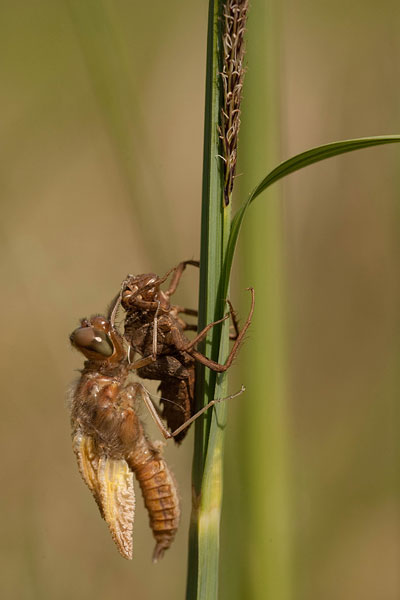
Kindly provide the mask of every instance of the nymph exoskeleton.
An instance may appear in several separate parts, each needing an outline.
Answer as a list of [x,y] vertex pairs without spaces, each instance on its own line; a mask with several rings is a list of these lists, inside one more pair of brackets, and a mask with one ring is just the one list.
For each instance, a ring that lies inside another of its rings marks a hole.
[[[184,332],[197,329],[196,324],[188,324],[180,315],[182,314],[196,316],[198,311],[171,304],[170,298],[175,292],[186,265],[199,266],[198,261],[184,261],[161,278],[153,273],[133,276],[129,275],[123,283],[121,293],[121,303],[126,312],[124,335],[134,353],[139,354],[146,363],[138,367],[139,377],[160,381],[159,389],[161,393],[160,401],[163,407],[161,417],[165,420],[170,431],[174,431],[189,420],[195,411],[195,367],[198,362],[219,373],[226,371],[231,365],[236,356],[244,336],[250,324],[254,308],[254,290],[250,288],[252,298],[250,311],[242,330],[239,332],[235,313],[229,300],[229,313],[224,318],[209,324],[190,341]],[[220,364],[206,357],[196,349],[197,343],[201,341],[210,329],[228,318],[230,313],[236,334],[230,337],[235,340],[229,356],[224,364]],[[179,444],[187,433],[187,427],[173,438]],[[172,277],[168,289],[164,292],[160,287],[172,273]]]

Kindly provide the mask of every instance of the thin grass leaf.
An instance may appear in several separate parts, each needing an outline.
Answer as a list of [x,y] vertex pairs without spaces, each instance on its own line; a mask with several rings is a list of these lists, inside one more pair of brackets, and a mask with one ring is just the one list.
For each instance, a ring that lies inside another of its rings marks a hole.
[[341,154],[349,152],[374,146],[392,143],[396,143],[400,141],[400,135],[392,135],[390,136],[378,136],[353,139],[335,142],[313,148],[297,155],[283,162],[270,172],[252,192],[250,202],[253,200],[268,187],[280,179],[294,172],[307,166],[325,159]]
[[226,255],[225,272],[225,279],[229,280],[229,276],[239,232],[246,212],[250,204],[265,190],[280,179],[294,172],[317,162],[342,154],[353,151],[375,146],[400,142],[400,135],[391,135],[387,136],[377,136],[345,140],[331,143],[310,149],[291,158],[283,162],[270,172],[258,185],[251,193],[249,197],[241,206],[237,212],[232,222],[230,236]]

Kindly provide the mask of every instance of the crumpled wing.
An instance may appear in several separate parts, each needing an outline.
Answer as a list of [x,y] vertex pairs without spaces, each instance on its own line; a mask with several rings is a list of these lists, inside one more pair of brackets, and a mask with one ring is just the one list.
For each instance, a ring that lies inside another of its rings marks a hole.
[[122,556],[128,559],[132,559],[132,534],[135,506],[135,498],[133,486],[133,474],[125,459],[114,459],[98,453],[92,437],[83,435],[79,430],[73,437],[73,448],[76,455],[81,475],[91,491],[99,507],[102,516],[107,523],[113,538]]
[[99,458],[96,453],[92,437],[83,435],[79,430],[73,437],[73,448],[78,462],[79,472],[91,491],[99,507],[100,511],[103,517],[103,513],[99,491],[97,472],[98,472],[98,462]]
[[111,459],[104,456],[99,459],[99,465],[98,474],[100,498],[103,512],[103,516],[109,527],[113,538],[120,552],[125,558],[132,559],[132,534],[135,506],[135,498],[133,484],[133,474],[128,465],[125,459]]

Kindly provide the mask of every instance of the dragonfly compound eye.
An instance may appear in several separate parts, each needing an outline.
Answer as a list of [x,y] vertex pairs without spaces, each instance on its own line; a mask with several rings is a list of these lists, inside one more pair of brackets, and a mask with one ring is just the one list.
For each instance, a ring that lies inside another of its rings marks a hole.
[[90,327],[80,327],[73,332],[70,337],[71,343],[79,349],[84,350],[84,349],[91,350],[105,357],[110,357],[114,351],[113,345],[109,337],[102,331],[89,326]]

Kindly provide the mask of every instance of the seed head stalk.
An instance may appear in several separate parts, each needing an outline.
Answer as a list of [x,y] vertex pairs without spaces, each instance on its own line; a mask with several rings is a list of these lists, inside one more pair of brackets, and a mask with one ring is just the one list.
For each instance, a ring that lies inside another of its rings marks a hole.
[[223,28],[222,35],[223,57],[223,65],[221,75],[223,90],[223,106],[221,110],[221,118],[219,130],[222,148],[222,158],[224,162],[224,197],[225,205],[229,204],[233,188],[236,170],[238,137],[241,121],[240,121],[242,93],[245,70],[243,63],[245,51],[245,43],[244,38],[248,9],[248,0],[241,2],[236,2],[232,0],[228,0],[224,6],[223,13]]
[[[244,44],[243,39],[248,4],[248,0],[241,2],[210,0],[208,32],[203,174],[199,309],[199,329],[223,316],[226,311],[226,301],[229,285],[229,276],[224,268],[231,223],[231,198],[236,166],[237,141],[240,124],[240,103],[244,72],[243,67]],[[223,402],[197,421],[195,429],[195,446],[193,464],[193,502],[189,541],[187,600],[201,599],[214,600],[218,597],[219,537],[222,496],[224,426],[226,422],[226,406]],[[227,380],[225,375],[217,375],[200,366],[197,373],[197,389],[198,409],[216,397],[227,397]],[[212,328],[201,350],[214,361],[225,362],[229,345],[229,325],[225,322],[222,326]]]

